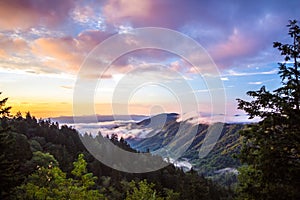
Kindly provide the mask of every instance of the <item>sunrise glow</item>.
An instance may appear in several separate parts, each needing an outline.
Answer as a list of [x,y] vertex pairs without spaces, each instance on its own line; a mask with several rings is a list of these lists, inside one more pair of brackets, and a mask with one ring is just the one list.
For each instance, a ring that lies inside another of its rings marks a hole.
[[[146,27],[162,27],[180,32],[198,42],[208,52],[220,71],[220,78],[223,82],[226,95],[226,113],[228,121],[235,121],[235,117],[244,114],[236,109],[236,98],[246,98],[245,91],[257,89],[262,85],[267,84],[270,89],[276,88],[280,83],[277,73],[277,62],[283,61],[279,54],[272,47],[272,42],[280,40],[286,31],[284,27],[291,16],[299,16],[298,10],[289,8],[300,7],[298,1],[279,2],[271,3],[267,1],[258,3],[224,1],[159,1],[143,0],[126,1],[120,0],[90,1],[46,1],[42,4],[37,1],[0,1],[0,91],[9,98],[8,105],[12,106],[12,115],[19,111],[23,113],[29,111],[38,118],[69,116],[73,115],[73,90],[80,67],[91,50],[112,35],[128,33],[135,28]],[[116,84],[131,70],[145,67],[150,68],[158,63],[167,69],[171,69],[181,74],[192,88],[199,103],[199,107],[202,113],[210,112],[209,106],[210,100],[209,93],[201,77],[195,76],[194,68],[181,58],[168,52],[146,50],[131,53],[123,56],[114,62],[110,71],[101,78],[101,82],[95,92],[95,113],[100,114],[112,114],[112,104],[118,104],[112,101]],[[156,85],[148,86],[135,92],[127,106],[131,114],[148,114],[162,112],[180,112],[180,107],[174,94]],[[161,80],[168,80],[169,75],[162,70],[158,74],[157,70],[145,70],[138,75],[145,78],[155,76]]]

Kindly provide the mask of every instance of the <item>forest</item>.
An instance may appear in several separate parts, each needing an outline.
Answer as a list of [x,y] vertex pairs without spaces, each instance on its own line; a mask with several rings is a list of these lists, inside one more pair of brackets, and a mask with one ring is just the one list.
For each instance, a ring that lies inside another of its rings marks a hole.
[[[1,152],[1,198],[6,199],[83,199],[138,199],[142,198],[147,199],[214,199],[227,198],[231,193],[225,189],[200,176],[194,171],[185,173],[171,165],[158,171],[144,174],[135,174],[123,173],[112,169],[106,166],[94,158],[85,148],[80,139],[77,131],[71,127],[63,126],[59,127],[58,123],[54,123],[49,120],[37,120],[28,113],[24,117],[19,113],[11,118],[7,117],[8,108],[2,108],[1,127],[1,147],[4,151]],[[114,135],[108,139],[116,145],[128,151],[136,152],[122,138],[118,139],[118,135]]]
[[[207,178],[193,169],[189,173],[170,165],[157,171],[139,174],[126,173],[115,170],[101,163],[90,154],[82,143],[80,137],[91,137],[87,134],[80,136],[76,129],[43,119],[37,119],[28,112],[23,116],[20,112],[12,116],[7,105],[8,98],[0,97],[0,146],[1,150],[0,159],[0,199],[133,199],[142,199],[146,200],[163,199],[173,200],[180,199],[293,199],[300,199],[300,128],[299,124],[300,119],[300,29],[297,20],[291,20],[287,26],[291,42],[287,44],[274,42],[273,47],[278,49],[284,60],[279,66],[278,73],[281,79],[281,86],[273,91],[268,91],[264,85],[259,90],[246,92],[253,101],[237,99],[239,109],[243,110],[248,114],[249,118],[260,117],[260,122],[249,124],[239,131],[242,143],[241,148],[236,156],[242,164],[238,171],[238,181],[235,187],[225,187]],[[124,139],[114,135],[110,137],[104,137],[99,134],[102,140],[108,140],[124,150],[139,153],[128,144]]]

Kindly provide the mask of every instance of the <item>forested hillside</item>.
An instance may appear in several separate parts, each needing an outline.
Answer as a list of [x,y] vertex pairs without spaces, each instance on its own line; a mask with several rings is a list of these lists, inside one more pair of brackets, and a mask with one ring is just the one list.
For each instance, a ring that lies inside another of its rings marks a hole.
[[[199,151],[210,126],[211,125],[205,124],[195,124],[198,128],[197,132],[194,138],[191,139],[194,141],[185,141],[187,142],[192,142],[184,153],[178,160],[186,161],[190,162],[193,166],[199,173],[207,176],[214,175],[216,171],[225,168],[236,168],[240,166],[240,162],[234,155],[238,154],[242,143],[242,139],[238,132],[246,126],[243,124],[224,124],[220,136],[211,152],[204,158],[199,158]],[[150,151],[150,152],[155,151],[167,145],[171,146],[175,146],[180,143],[181,144],[180,138],[174,139],[177,132],[182,122],[177,122],[177,119],[172,112],[172,114],[165,114],[167,119],[168,119],[165,124],[164,127],[156,129],[152,127],[154,130],[147,134],[148,137],[142,138],[128,138],[127,140],[133,148],[143,152]],[[146,126],[151,120],[151,117],[136,124],[139,126]],[[187,129],[187,133],[185,134],[189,134]],[[163,156],[168,156],[166,155],[160,155]],[[158,117],[154,116],[153,118]]]
[[[0,128],[1,146],[2,151],[0,156],[1,168],[0,174],[1,178],[1,199],[44,199],[48,197],[56,199],[68,198],[75,199],[97,199],[101,198],[114,199],[135,199],[141,197],[138,195],[149,195],[155,199],[211,199],[230,198],[233,193],[200,176],[195,172],[185,173],[171,165],[155,172],[140,174],[135,174],[123,173],[112,169],[104,165],[94,158],[85,148],[81,142],[78,132],[73,128],[65,126],[60,127],[58,123],[54,123],[49,120],[38,120],[27,112],[24,118],[19,112],[16,116],[9,116],[9,108],[6,109],[5,104],[7,99],[3,99],[1,103],[1,124]],[[112,142],[125,150],[136,152],[127,143],[123,138],[119,139],[115,135],[110,138],[104,138]]]

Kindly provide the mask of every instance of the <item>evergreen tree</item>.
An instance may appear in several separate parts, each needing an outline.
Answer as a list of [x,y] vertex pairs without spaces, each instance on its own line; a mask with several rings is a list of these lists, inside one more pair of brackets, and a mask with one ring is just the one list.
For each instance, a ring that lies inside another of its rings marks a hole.
[[[5,117],[5,116],[9,116],[10,111],[11,107],[10,106],[6,107],[5,105],[8,99],[9,98],[3,98],[5,99],[1,99],[0,102],[0,116]],[[2,93],[3,92],[0,92],[0,96]]]
[[4,199],[8,197],[12,189],[23,181],[25,175],[22,169],[24,168],[24,164],[26,160],[31,158],[32,154],[30,150],[30,146],[25,135],[12,131],[12,129],[9,125],[9,119],[8,119],[11,107],[8,107],[5,105],[8,99],[9,98],[5,98],[0,101],[0,147],[1,151],[0,156],[0,199]]
[[278,49],[284,57],[284,62],[279,64],[279,74],[282,81],[282,86],[272,92],[266,90],[264,85],[259,91],[250,91],[246,93],[255,99],[249,102],[244,100],[238,99],[238,108],[244,110],[252,118],[260,116],[261,120],[259,123],[250,125],[246,130],[241,131],[241,134],[244,138],[244,144],[240,154],[241,161],[249,165],[240,169],[239,181],[240,181],[238,190],[240,199],[300,199],[299,189],[300,190],[299,178],[300,164],[300,128],[299,124],[300,120],[300,84],[299,80],[300,56],[300,30],[297,20],[289,21],[289,31],[288,33],[292,39],[291,44],[283,44],[275,41],[273,47]]

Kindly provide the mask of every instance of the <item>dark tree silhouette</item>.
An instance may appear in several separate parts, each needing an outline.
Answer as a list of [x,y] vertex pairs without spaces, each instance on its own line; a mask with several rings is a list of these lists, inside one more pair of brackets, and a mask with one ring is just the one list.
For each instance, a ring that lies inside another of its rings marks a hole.
[[[10,111],[11,107],[10,106],[6,107],[5,105],[8,99],[9,98],[5,98],[1,100],[0,101],[0,116],[9,116]],[[3,92],[0,92],[0,96],[2,93]]]
[[300,183],[299,185],[300,159],[300,128],[299,124],[300,120],[299,97],[300,93],[299,70],[300,65],[299,61],[300,57],[300,29],[297,21],[293,20],[286,26],[290,29],[288,33],[292,39],[291,44],[283,44],[275,41],[273,47],[278,49],[284,57],[284,62],[279,64],[279,74],[282,81],[282,86],[272,92],[266,90],[264,85],[259,91],[250,91],[246,93],[255,100],[248,102],[238,98],[238,108],[244,110],[252,118],[257,116],[261,118],[260,122],[256,124],[250,125],[248,129],[242,131],[241,134],[244,138],[244,144],[240,156],[241,161],[249,165],[241,169],[239,177],[240,181],[240,185],[239,190],[241,199],[300,199],[299,193]]

